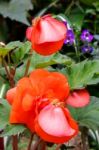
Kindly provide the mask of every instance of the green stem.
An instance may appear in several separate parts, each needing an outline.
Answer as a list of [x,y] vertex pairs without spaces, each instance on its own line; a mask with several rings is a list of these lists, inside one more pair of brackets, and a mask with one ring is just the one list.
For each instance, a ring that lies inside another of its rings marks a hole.
[[44,10],[37,14],[39,15],[36,16],[41,17],[43,15],[44,15],[45,12],[52,7],[57,4],[60,0],[57,0],[53,2],[48,5]]
[[69,14],[71,9],[74,4],[74,1],[72,0],[72,1],[66,10],[64,14],[66,15]]
[[25,71],[24,76],[27,76],[29,71],[29,69],[31,62],[31,58],[33,51],[31,48],[30,53],[30,57],[27,62],[26,66],[26,70]]
[[29,69],[31,61],[31,59],[29,58],[26,65],[26,69],[24,75],[25,76],[29,75],[28,74]]

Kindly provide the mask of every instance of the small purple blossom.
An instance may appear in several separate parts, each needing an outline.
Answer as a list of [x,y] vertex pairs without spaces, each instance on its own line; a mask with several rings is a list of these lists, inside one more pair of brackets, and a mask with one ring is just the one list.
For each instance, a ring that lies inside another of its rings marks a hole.
[[93,36],[89,31],[90,30],[84,29],[86,30],[83,30],[80,37],[83,42],[91,42],[92,41],[94,37]]
[[70,28],[68,31],[67,29],[67,36],[65,41],[64,44],[68,44],[72,45],[74,43],[75,37],[73,32]]
[[81,49],[82,53],[92,53],[94,49],[93,48],[93,47],[86,45],[82,46]]

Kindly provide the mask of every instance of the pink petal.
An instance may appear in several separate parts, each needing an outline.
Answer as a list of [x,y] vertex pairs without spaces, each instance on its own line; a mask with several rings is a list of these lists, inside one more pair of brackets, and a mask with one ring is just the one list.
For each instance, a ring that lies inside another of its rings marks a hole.
[[66,136],[70,136],[74,134],[75,130],[72,128],[71,127],[69,124],[67,119],[61,107],[53,106],[54,105],[49,105],[45,107],[40,113],[38,117],[38,122],[40,126],[42,129],[43,130],[48,134],[50,134],[50,135],[59,137]]
[[87,90],[83,89],[79,90],[76,90],[72,92],[69,96],[66,101],[67,104],[72,106],[75,107],[83,107],[89,104],[90,100],[90,96]]
[[30,41],[31,41],[31,37],[33,28],[32,26],[30,27],[28,27],[26,31],[26,38]]
[[46,17],[43,16],[38,22],[35,28],[35,34],[33,31],[32,33],[35,38],[33,39],[35,39],[34,43],[39,44],[41,44],[47,42],[52,42],[59,41],[65,39],[67,30],[67,28],[64,24],[64,23],[58,20],[53,18],[49,15],[44,16]]

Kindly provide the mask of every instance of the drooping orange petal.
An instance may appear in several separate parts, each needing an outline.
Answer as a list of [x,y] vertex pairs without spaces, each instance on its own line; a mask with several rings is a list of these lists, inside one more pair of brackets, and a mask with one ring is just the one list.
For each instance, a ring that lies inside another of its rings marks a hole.
[[67,104],[72,106],[73,107],[83,107],[89,104],[90,100],[90,96],[87,90],[86,89],[82,89],[80,90],[76,90],[72,92],[69,96],[66,101]]
[[11,105],[12,105],[14,98],[14,97],[16,93],[16,87],[13,88],[8,90],[6,96],[6,98]]
[[[42,110],[41,111],[37,118],[35,122],[35,130],[40,137],[46,141],[50,142],[59,143],[63,143],[70,140],[70,139],[78,133],[78,126],[75,121],[71,118],[70,114],[63,108],[56,106],[49,105],[47,106]],[[71,123],[73,124],[71,127]]]

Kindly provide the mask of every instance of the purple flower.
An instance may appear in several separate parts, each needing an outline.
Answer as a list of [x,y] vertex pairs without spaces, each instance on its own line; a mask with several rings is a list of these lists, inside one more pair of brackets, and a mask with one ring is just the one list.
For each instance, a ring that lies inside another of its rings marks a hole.
[[68,31],[67,29],[67,34],[66,39],[64,43],[67,44],[73,45],[72,44],[74,43],[75,37],[73,32],[70,28]]
[[83,42],[91,42],[92,41],[94,37],[93,36],[89,31],[90,30],[84,29],[86,30],[83,30],[80,37]]
[[93,48],[93,47],[86,45],[84,45],[84,47],[83,45],[81,49],[82,53],[92,53],[94,49]]

